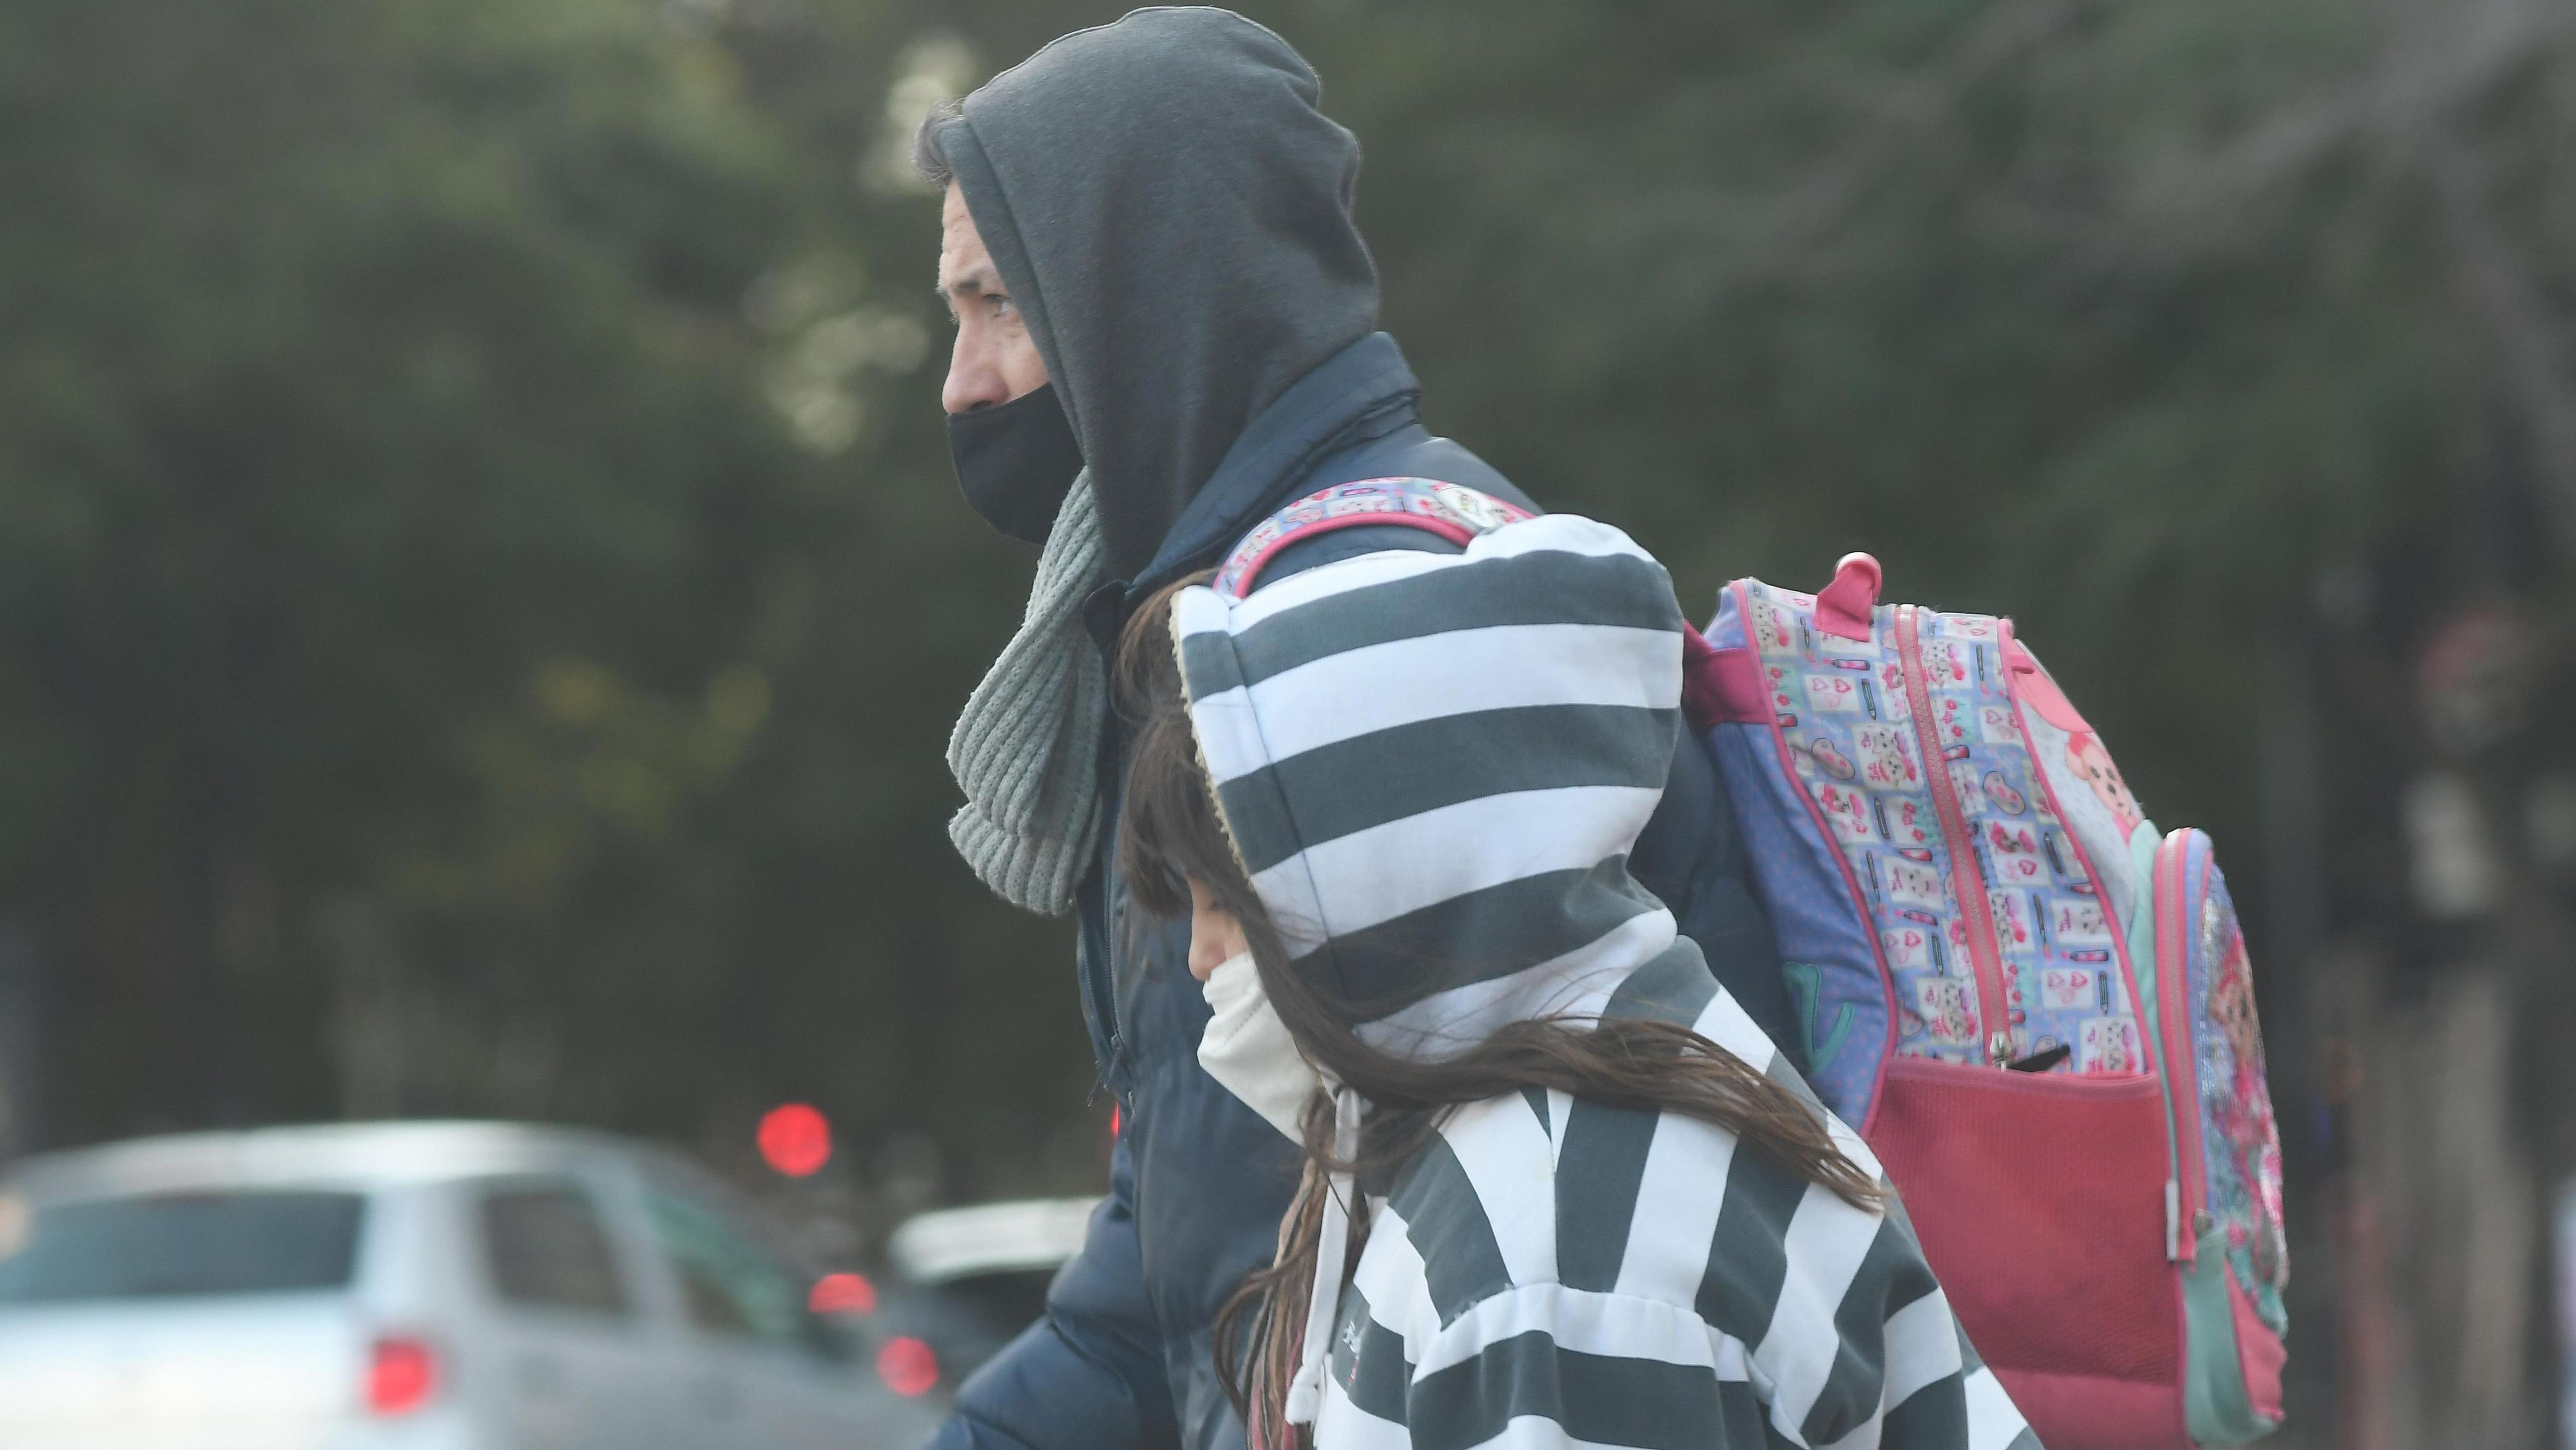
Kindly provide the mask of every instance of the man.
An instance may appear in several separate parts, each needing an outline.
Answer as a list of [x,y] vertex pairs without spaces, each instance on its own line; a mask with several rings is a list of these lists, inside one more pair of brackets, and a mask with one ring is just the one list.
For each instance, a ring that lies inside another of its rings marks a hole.
[[[939,283],[959,326],[944,395],[961,482],[975,509],[1003,532],[1045,545],[1025,623],[961,716],[949,757],[968,798],[951,835],[983,880],[1017,905],[1077,917],[1080,991],[1103,1083],[1123,1108],[1109,1200],[1051,1293],[1049,1314],[967,1384],[938,1444],[959,1447],[1241,1447],[1245,1441],[1211,1361],[1209,1323],[1249,1270],[1269,1263],[1296,1172],[1291,1145],[1205,1073],[1195,1057],[1209,1011],[1186,965],[1187,925],[1131,917],[1112,859],[1123,748],[1107,710],[1102,660],[1135,603],[1157,587],[1215,562],[1273,510],[1332,484],[1394,475],[1445,480],[1528,506],[1528,499],[1483,461],[1418,422],[1415,378],[1377,320],[1375,268],[1353,222],[1358,143],[1317,109],[1318,80],[1284,40],[1228,11],[1153,9],[1059,39],[925,125],[916,150],[925,175],[946,188]],[[1686,748],[1631,869],[1670,905],[1724,982],[1777,1040],[1793,1043],[1775,956],[1711,761]],[[1288,548],[1260,576],[1264,585],[1338,558],[1383,549],[1455,549],[1439,536],[1397,525],[1322,533]]]

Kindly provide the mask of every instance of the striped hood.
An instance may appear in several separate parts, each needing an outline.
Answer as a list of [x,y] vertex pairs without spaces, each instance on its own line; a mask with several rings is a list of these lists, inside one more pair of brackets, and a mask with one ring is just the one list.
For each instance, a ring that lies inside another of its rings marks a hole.
[[1680,730],[1684,624],[1666,571],[1617,528],[1560,513],[1507,524],[1473,538],[1460,555],[1387,551],[1309,570],[1237,599],[1203,586],[1176,595],[1172,622],[1194,726],[1225,824],[1298,969],[1353,1010],[1360,1036],[1382,1051],[1429,1060],[1457,1055],[1511,1020],[1595,1016],[1629,974],[1670,954],[1698,955],[1663,904],[1628,873],[1627,854],[1659,801]]

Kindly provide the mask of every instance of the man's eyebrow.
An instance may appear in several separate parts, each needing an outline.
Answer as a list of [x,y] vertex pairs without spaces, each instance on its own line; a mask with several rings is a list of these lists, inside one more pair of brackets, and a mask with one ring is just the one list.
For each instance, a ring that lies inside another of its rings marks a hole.
[[957,316],[956,299],[960,297],[979,297],[1001,292],[1000,283],[988,267],[977,267],[945,281],[934,280],[933,290],[954,321]]

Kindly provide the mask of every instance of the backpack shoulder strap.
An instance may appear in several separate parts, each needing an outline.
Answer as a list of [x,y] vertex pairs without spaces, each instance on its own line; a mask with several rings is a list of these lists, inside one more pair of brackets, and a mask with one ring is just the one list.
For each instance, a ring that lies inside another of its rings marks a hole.
[[[1291,545],[1319,534],[1356,526],[1410,526],[1434,533],[1462,545],[1478,535],[1533,516],[1528,511],[1475,489],[1441,480],[1406,476],[1366,479],[1333,485],[1302,497],[1273,513],[1249,531],[1219,566],[1210,586],[1229,598],[1242,599],[1252,591],[1263,568]],[[1697,629],[1685,622],[1684,712],[1697,729],[1732,720],[1759,718],[1738,701],[1765,699],[1761,684],[1743,668],[1749,661],[1716,651]]]
[[1469,487],[1420,477],[1384,477],[1336,484],[1301,497],[1264,519],[1243,537],[1218,568],[1211,585],[1221,594],[1240,600],[1253,590],[1261,570],[1290,545],[1316,535],[1348,527],[1390,525],[1420,528],[1462,545],[1481,533],[1531,517],[1528,511]]

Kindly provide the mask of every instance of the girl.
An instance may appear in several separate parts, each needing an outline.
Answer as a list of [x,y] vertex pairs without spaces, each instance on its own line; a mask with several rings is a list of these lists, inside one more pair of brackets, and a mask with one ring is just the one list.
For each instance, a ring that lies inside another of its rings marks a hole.
[[1557,514],[1496,527],[1455,555],[1382,552],[1319,567],[1239,599],[1187,582],[1140,609],[1120,650],[1119,691],[1135,732],[1119,860],[1142,907],[1193,921],[1191,962],[1214,1011],[1200,1055],[1208,1070],[1303,1146],[1305,1173],[1272,1267],[1249,1277],[1219,1320],[1216,1358],[1256,1448],[1863,1445],[2021,1450],[2037,1443],[1960,1331],[1875,1161],[1725,993],[1663,906],[1627,874],[1625,856],[1656,803],[1681,727],[1682,621],[1665,571],[1614,528]]

